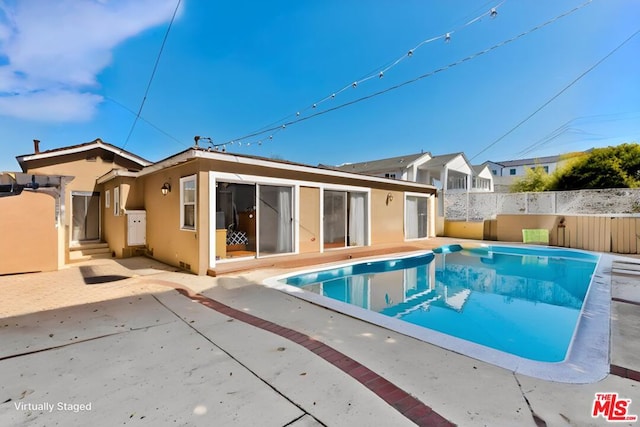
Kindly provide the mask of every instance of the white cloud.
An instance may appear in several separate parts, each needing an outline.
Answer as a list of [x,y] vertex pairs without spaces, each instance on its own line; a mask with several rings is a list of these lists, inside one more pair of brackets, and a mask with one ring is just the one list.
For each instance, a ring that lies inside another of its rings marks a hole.
[[22,0],[8,3],[0,0],[0,114],[8,116],[44,121],[77,121],[90,119],[102,98],[92,93],[98,86],[96,76],[112,62],[112,51],[117,45],[149,28],[168,22],[176,5],[176,0]]
[[92,118],[96,105],[102,101],[103,97],[87,92],[79,92],[51,89],[46,91],[36,92],[28,92],[12,96],[0,96],[0,114],[16,118],[36,120],[46,122],[84,121]]

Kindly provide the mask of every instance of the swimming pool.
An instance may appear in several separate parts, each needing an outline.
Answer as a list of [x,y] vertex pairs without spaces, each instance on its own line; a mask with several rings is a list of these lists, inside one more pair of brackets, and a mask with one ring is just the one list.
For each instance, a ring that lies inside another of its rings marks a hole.
[[[587,382],[602,378],[608,371],[608,318],[604,301],[608,290],[605,283],[593,283],[600,256],[582,251],[536,247],[485,246],[464,249],[457,244],[410,256],[367,261],[279,277],[266,283],[322,305],[449,349],[529,375],[569,382]],[[606,351],[580,350],[578,346],[593,346],[588,341],[606,342]],[[579,335],[578,330],[587,328],[590,322],[594,327]],[[596,322],[605,322],[605,328]]]

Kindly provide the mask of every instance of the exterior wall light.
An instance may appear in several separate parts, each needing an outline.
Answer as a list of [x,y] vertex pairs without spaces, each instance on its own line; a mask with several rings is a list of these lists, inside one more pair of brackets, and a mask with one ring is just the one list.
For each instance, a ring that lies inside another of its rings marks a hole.
[[393,194],[389,192],[386,197],[386,205],[390,205],[388,204],[393,201]]
[[167,182],[166,182],[162,185],[161,189],[162,195],[165,196],[170,192],[171,192],[171,185]]

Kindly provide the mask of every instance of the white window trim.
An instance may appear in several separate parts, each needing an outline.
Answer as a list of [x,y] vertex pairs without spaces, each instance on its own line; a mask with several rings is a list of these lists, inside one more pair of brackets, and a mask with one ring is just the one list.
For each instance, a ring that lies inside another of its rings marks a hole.
[[110,190],[106,190],[105,193],[105,209],[109,209],[110,207]]
[[114,187],[114,195],[113,193],[114,199],[113,207],[114,209],[114,216],[120,216],[120,188],[121,187],[118,186]]
[[[197,186],[197,177],[196,174],[180,178],[180,230],[196,232],[197,230],[197,205],[198,207],[197,199],[198,195]],[[194,208],[194,227],[188,227],[184,225],[184,206],[188,204],[193,204]],[[194,184],[195,193],[193,202],[185,203],[184,200],[184,183],[188,182],[193,180]]]

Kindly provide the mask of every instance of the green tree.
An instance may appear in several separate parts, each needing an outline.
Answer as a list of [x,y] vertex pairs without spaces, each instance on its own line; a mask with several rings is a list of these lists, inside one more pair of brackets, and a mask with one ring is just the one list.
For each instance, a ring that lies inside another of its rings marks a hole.
[[538,192],[545,191],[548,189],[550,178],[549,174],[546,172],[542,166],[539,165],[534,168],[526,168],[525,175],[521,178],[516,179],[510,188],[510,192]]
[[615,147],[608,147],[595,149],[588,155],[577,157],[556,173],[550,181],[547,189],[554,190],[598,189],[607,188],[629,188],[640,187],[640,144],[622,144]]

